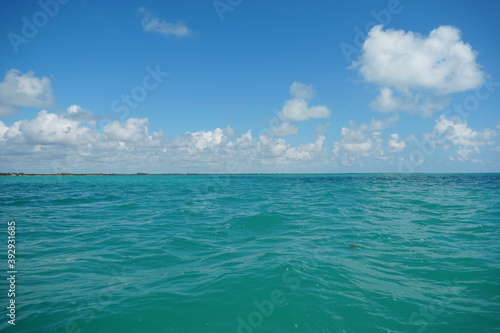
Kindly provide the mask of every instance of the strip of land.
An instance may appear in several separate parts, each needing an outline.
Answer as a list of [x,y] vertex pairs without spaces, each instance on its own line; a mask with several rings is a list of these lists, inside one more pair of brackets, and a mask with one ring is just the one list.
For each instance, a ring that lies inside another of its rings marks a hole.
[[[158,174],[154,173],[153,174],[147,173],[94,173],[65,173],[49,174],[27,173],[0,173],[0,176],[135,176],[139,175],[146,176],[169,175],[270,175],[291,174],[295,173],[243,173],[239,174],[227,173],[162,173]],[[306,173],[297,173],[300,174],[308,174]]]

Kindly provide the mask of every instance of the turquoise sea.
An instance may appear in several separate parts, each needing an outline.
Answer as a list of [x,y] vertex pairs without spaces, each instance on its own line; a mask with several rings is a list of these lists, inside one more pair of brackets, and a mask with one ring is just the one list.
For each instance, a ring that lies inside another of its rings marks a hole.
[[[1,332],[188,332],[240,332],[500,332],[500,174],[391,174],[315,175],[251,175],[73,176],[0,177],[1,256],[0,276]],[[7,227],[8,221],[14,221],[16,228],[16,326],[8,324]]]

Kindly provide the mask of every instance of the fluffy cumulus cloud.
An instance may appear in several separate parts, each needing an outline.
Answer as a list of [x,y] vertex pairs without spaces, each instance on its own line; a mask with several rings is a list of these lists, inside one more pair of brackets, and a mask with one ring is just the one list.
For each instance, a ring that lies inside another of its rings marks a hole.
[[302,144],[297,147],[293,147],[286,149],[284,156],[279,159],[280,161],[291,160],[313,160],[314,156],[324,151],[323,144],[326,138],[324,135],[318,135],[315,142]]
[[285,120],[280,119],[282,120],[277,120],[272,124],[271,128],[275,136],[279,137],[283,137],[296,134],[299,133],[299,129],[294,125],[290,122]]
[[434,130],[439,134],[444,134],[449,141],[454,145],[465,146],[480,146],[493,144],[494,131],[489,129],[485,129],[481,131],[476,131],[468,127],[468,125],[466,121],[460,118],[447,119],[443,114],[435,121]]
[[152,140],[152,137],[148,135],[148,127],[147,129],[148,122],[148,118],[128,118],[125,122],[121,122],[116,120],[104,126],[103,130],[109,139],[117,141],[128,142],[140,142]]
[[461,161],[465,161],[470,160],[474,162],[479,161],[478,157],[481,152],[480,147],[485,146],[492,146],[495,142],[496,131],[488,128],[479,131],[471,129],[465,120],[458,118],[449,119],[442,114],[435,122],[433,133],[427,133],[425,137],[428,140],[437,137],[443,137],[445,140],[445,148],[449,144],[456,147],[457,159]]
[[50,113],[45,110],[41,110],[35,119],[29,120],[24,120],[17,122],[17,127],[21,136],[28,142],[35,144],[50,144],[73,145],[88,141],[92,135],[89,127],[82,126],[76,121],[63,118],[54,113]]
[[23,73],[16,69],[11,69],[6,72],[4,80],[0,84],[0,116],[6,117],[14,115],[18,110],[24,107],[28,107],[49,108],[53,107],[54,101],[50,79],[46,77],[35,77],[34,72],[30,71]]
[[447,94],[461,92],[479,87],[485,81],[485,76],[476,61],[476,53],[471,46],[461,40],[461,31],[455,27],[449,26],[441,26],[431,31],[429,35],[425,36],[409,31],[386,29],[379,25],[372,28],[362,47],[362,52],[358,60],[353,65],[359,72],[366,82],[373,83],[380,87],[380,93],[376,100],[371,104],[373,108],[382,111],[401,111],[420,112],[428,117],[433,111],[445,108],[448,103]]
[[203,150],[209,147],[220,145],[225,137],[221,128],[217,128],[213,131],[199,131],[191,134],[194,143],[194,147],[199,150]]
[[91,126],[95,126],[97,121],[99,117],[93,114],[90,110],[82,108],[81,106],[77,105],[71,105],[71,106],[67,108],[67,111],[64,115],[65,118],[72,120],[83,122],[88,122]]
[[329,108],[323,105],[311,106],[309,104],[309,100],[315,97],[315,92],[312,86],[308,86],[299,82],[293,82],[289,91],[293,98],[286,100],[283,107],[278,114],[279,118],[272,124],[271,128],[274,134],[279,137],[282,137],[298,133],[298,128],[290,122],[304,121],[312,119],[328,118],[332,114]]
[[142,18],[141,23],[144,31],[158,33],[162,35],[167,36],[183,37],[191,35],[192,31],[186,26],[182,23],[173,23],[163,20],[158,17],[153,13],[144,8],[140,8],[138,11]]
[[298,98],[293,98],[293,99],[286,101],[284,106],[282,110],[282,114],[285,119],[289,121],[301,121],[308,120],[312,118],[326,118],[330,116],[330,110],[325,106],[309,106],[306,100]]
[[[202,162],[209,166],[218,164],[229,172],[242,172],[253,166],[263,166],[292,165],[297,162],[313,160],[325,152],[323,145],[326,137],[319,134],[314,142],[301,144],[296,147],[291,146],[285,139],[272,136],[268,134],[263,134],[254,139],[251,129],[243,134],[238,134],[229,126],[225,129],[218,128],[212,131],[200,131],[176,137],[169,147],[170,152],[174,152],[181,160],[196,164]],[[231,170],[227,169],[230,164]]]
[[383,87],[375,100],[370,104],[372,108],[383,112],[394,111],[406,111],[410,113],[420,112],[421,115],[428,117],[432,115],[434,111],[444,109],[449,103],[450,99],[443,95],[437,96],[430,94],[415,92],[406,89],[402,90],[392,89],[394,88]]
[[[392,117],[385,120],[372,119],[372,121],[368,124],[355,125],[354,121],[341,128],[341,133],[339,141],[334,142],[332,152],[335,158],[339,160],[345,166],[349,165],[354,161],[361,158],[371,156],[383,160],[388,158],[384,155],[383,137],[381,131],[385,129],[397,121],[398,117]],[[395,138],[392,135],[390,142]],[[388,143],[389,150],[392,144]]]
[[286,101],[281,112],[284,119],[288,121],[302,121],[314,118],[328,118],[332,112],[327,107],[322,105],[316,106],[308,106],[308,100],[313,98],[315,94],[313,88],[298,82],[294,82],[290,88],[290,94],[294,97],[291,99]]
[[388,142],[388,148],[389,152],[399,152],[403,151],[406,145],[406,143],[400,139],[398,134],[395,133],[390,135],[390,139]]
[[229,127],[225,130],[218,128],[212,131],[205,130],[194,132],[189,132],[182,136],[177,137],[174,141],[173,146],[174,147],[189,154],[194,154],[206,151],[214,152],[222,148],[228,143],[230,136],[236,134],[232,128]]
[[0,141],[4,141],[5,139],[5,137],[4,136],[9,129],[9,127],[5,125],[1,120],[0,122]]
[[76,105],[71,105],[65,113],[55,114],[42,109],[35,118],[17,121],[7,127],[2,121],[0,125],[0,158],[3,162],[3,168],[9,166],[16,169],[31,170],[46,172],[77,172],[78,168],[93,168],[97,171],[105,166],[108,168],[116,163],[119,168],[127,165],[124,161],[133,161],[138,164],[151,162],[151,158],[162,154],[162,144],[164,140],[161,132],[149,133],[147,127],[148,119],[130,118],[123,122],[114,121],[102,127],[96,126],[98,117],[91,112]]

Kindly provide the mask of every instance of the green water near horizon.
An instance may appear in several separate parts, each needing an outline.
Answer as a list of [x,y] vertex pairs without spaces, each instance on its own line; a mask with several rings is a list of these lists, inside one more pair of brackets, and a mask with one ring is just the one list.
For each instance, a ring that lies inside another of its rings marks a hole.
[[[459,332],[500,332],[500,174],[281,174],[274,175],[67,176],[0,177],[0,247],[4,249],[0,263],[1,331],[10,332]],[[7,324],[7,221],[16,221],[16,327]]]

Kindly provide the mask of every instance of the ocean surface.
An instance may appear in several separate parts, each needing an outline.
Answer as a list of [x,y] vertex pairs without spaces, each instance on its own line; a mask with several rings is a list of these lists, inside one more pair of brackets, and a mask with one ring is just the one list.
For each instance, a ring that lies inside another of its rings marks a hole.
[[[238,175],[216,176],[190,175],[140,176],[72,176],[0,177],[0,313],[0,332],[189,332],[240,332],[500,332],[500,174],[391,174],[315,175]],[[16,326],[9,325],[8,309],[7,224],[15,220],[16,232]]]

